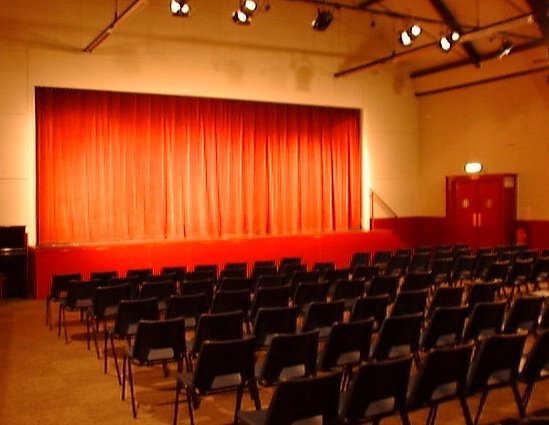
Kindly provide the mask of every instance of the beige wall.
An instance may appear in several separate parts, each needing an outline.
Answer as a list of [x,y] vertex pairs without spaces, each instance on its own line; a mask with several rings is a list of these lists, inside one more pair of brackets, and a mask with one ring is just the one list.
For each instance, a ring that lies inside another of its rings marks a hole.
[[0,44],[0,185],[0,225],[27,225],[31,245],[35,243],[35,191],[34,86],[47,86],[227,98],[359,108],[363,111],[364,191],[364,223],[368,222],[368,191],[370,186],[401,215],[418,215],[421,211],[415,199],[420,180],[418,107],[409,79],[397,69],[387,68],[383,71],[334,79],[331,74],[337,69],[339,58],[331,56],[307,55],[302,52],[260,50],[177,42],[147,43],[140,49],[126,53],[123,43],[132,41],[118,38],[92,53],[62,51]]
[[421,137],[420,153],[423,183],[425,188],[422,200],[424,207],[422,215],[444,216],[444,176],[464,174],[463,167],[466,162],[477,161],[484,164],[484,173],[518,173],[518,218],[524,220],[549,220],[549,83],[547,71],[516,78],[508,79],[454,91],[423,97],[419,101]]

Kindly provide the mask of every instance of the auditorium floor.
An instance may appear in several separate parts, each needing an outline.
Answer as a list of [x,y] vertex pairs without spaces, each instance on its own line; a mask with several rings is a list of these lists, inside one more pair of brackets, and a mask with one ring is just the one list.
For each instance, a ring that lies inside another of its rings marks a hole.
[[[56,424],[103,425],[133,424],[164,425],[172,423],[173,403],[173,379],[164,379],[160,369],[138,369],[136,373],[137,397],[139,401],[138,418],[133,420],[129,398],[122,402],[114,368],[110,360],[108,374],[103,374],[103,360],[98,360],[93,349],[88,352],[85,340],[85,326],[78,322],[76,314],[72,313],[69,331],[71,338],[68,345],[45,325],[45,310],[44,301],[30,300],[2,300],[0,306],[0,423],[8,425],[51,425]],[[490,393],[484,412],[480,424],[515,424],[517,415],[510,389],[504,388]],[[196,414],[196,425],[218,425],[231,423],[234,396],[229,394],[205,398]],[[549,408],[549,380],[537,386],[529,407],[529,413],[537,413]],[[444,425],[463,423],[458,403],[451,402],[440,407],[437,424]],[[410,414],[413,425],[425,422],[426,410],[421,410]],[[183,402],[180,406],[180,424],[188,423],[187,405]],[[264,405],[268,403],[270,390],[261,389],[262,401]],[[243,401],[243,409],[252,409],[252,403],[246,395]],[[381,423],[388,425],[400,423],[397,418],[388,418]],[[476,408],[479,399],[473,396],[469,401],[472,409]],[[56,316],[57,308],[56,304],[52,310],[52,317]]]

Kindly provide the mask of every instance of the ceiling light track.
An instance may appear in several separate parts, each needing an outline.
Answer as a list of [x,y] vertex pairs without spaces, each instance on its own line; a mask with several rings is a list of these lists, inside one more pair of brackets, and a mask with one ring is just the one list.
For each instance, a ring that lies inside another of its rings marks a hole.
[[[366,12],[370,14],[385,16],[398,19],[409,20],[422,23],[426,23],[440,25],[445,25],[448,23],[442,20],[441,20],[422,17],[398,12],[386,9],[387,10],[382,10],[365,7],[361,7],[361,5],[351,5],[334,1],[314,0],[287,0],[289,1],[307,3],[316,5],[320,7],[330,7],[334,9],[343,9],[352,10],[360,12]],[[371,4],[377,3],[376,1]]]
[[[439,41],[437,41],[397,53],[394,52],[390,55],[376,60],[334,73],[335,78],[341,77],[373,67],[416,52],[417,51],[439,46]],[[471,40],[495,33],[502,25],[506,27],[512,21],[516,25],[522,22],[528,16],[532,17],[531,13],[491,24],[484,27],[480,27],[461,36],[459,42],[466,40]],[[465,60],[458,62],[460,64],[443,65],[435,71],[427,70],[429,73],[442,71],[464,65],[477,64],[493,55],[489,54],[474,59],[469,58]],[[514,51],[527,50],[534,47],[529,46],[539,47],[540,41],[539,39],[529,43],[524,43],[524,48],[521,49],[521,45],[516,46]],[[419,76],[427,75],[427,72],[417,76],[418,73],[411,73],[412,78]],[[499,55],[499,50],[495,53],[496,57]],[[296,1],[303,1],[301,0],[293,0]]]
[[115,16],[112,22],[96,37],[82,50],[85,52],[92,52],[108,38],[114,31],[117,26],[121,23],[139,10],[148,3],[149,0],[136,0],[131,4],[120,14],[115,13]]

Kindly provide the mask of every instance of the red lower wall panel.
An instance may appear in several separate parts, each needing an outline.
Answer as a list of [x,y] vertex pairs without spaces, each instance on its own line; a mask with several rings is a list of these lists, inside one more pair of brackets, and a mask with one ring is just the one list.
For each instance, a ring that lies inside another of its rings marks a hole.
[[50,281],[53,274],[80,272],[86,279],[91,271],[117,270],[122,277],[127,269],[151,267],[157,274],[163,266],[185,265],[189,269],[198,264],[217,264],[221,267],[228,262],[244,261],[251,264],[256,260],[278,260],[285,256],[301,256],[308,265],[323,261],[335,261],[338,267],[347,267],[353,252],[372,252],[378,250],[394,249],[405,245],[393,232],[385,230],[375,231],[275,237],[265,237],[219,240],[152,243],[134,243],[91,246],[36,247],[30,248],[31,282],[30,294],[36,298],[43,299],[49,290]]
[[521,243],[525,243],[529,248],[534,249],[544,249],[549,248],[549,221],[533,220],[517,220],[516,224],[516,228],[522,228],[526,231],[525,235],[526,239],[525,241],[518,241]]
[[392,218],[374,219],[372,228],[377,229],[383,229],[392,230],[399,235],[400,239],[409,247],[414,247],[424,245],[434,246],[447,243],[448,239],[447,234],[447,221],[445,217],[399,217],[398,219]]

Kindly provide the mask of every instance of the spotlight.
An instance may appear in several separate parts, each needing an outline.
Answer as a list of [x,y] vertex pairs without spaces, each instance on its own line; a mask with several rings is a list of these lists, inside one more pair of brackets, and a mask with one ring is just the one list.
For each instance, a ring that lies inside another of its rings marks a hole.
[[237,10],[233,12],[232,18],[235,23],[242,25],[247,25],[251,23],[251,17],[241,10],[237,8]]
[[250,16],[257,10],[258,6],[257,2],[253,0],[243,0],[239,9],[246,13]]
[[514,46],[510,41],[506,40],[504,40],[500,48],[499,55],[499,57],[500,59],[504,57],[509,55],[514,47]]
[[191,10],[188,1],[184,0],[171,0],[170,7],[173,16],[182,16],[184,17],[189,16]]
[[453,32],[447,35],[442,36],[439,41],[439,46],[441,50],[445,52],[449,52],[451,49],[454,43],[455,43],[460,40],[460,35],[458,31],[453,31]]
[[242,0],[238,9],[233,12],[232,18],[235,23],[240,24],[251,24],[251,18],[254,13],[258,8],[258,3],[254,0]]
[[422,33],[422,29],[419,25],[415,24],[411,25],[408,29],[401,31],[399,38],[400,43],[404,46],[410,46],[417,37]]
[[319,9],[315,18],[312,23],[312,29],[319,31],[324,31],[330,27],[332,23],[333,19],[333,15],[331,11],[327,10],[321,10]]

